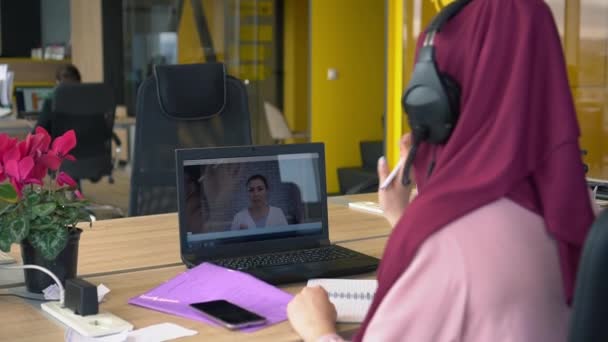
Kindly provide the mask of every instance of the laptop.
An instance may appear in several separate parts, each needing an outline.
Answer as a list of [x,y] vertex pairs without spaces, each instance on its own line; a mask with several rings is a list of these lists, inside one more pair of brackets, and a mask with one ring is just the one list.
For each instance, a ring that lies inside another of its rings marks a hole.
[[176,150],[176,166],[179,226],[182,261],[189,267],[208,262],[249,273],[272,284],[279,284],[304,281],[311,278],[338,277],[376,271],[379,259],[330,243],[329,237],[324,148],[322,143],[299,144],[181,149]]
[[49,87],[15,87],[15,98],[18,118],[36,120],[42,111],[45,101],[51,97],[55,87],[47,86]]

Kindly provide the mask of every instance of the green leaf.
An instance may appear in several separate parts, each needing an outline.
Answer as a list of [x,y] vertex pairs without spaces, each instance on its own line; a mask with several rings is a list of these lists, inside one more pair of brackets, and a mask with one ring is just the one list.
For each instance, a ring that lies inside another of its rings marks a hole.
[[4,252],[9,252],[10,250],[11,245],[14,241],[12,239],[11,235],[6,227],[2,226],[1,228],[0,226],[0,249]]
[[32,207],[32,212],[35,217],[42,217],[50,215],[57,208],[57,204],[50,202],[52,203],[45,203],[36,205]]
[[5,183],[0,185],[0,200],[11,203],[16,203],[18,200],[18,196],[12,184],[8,183]]
[[39,193],[35,192],[31,192],[27,194],[26,199],[27,202],[29,206],[32,206],[36,204],[40,203],[41,197],[41,196]]
[[7,212],[13,208],[15,208],[15,204],[10,203],[2,201],[0,201],[0,215],[2,215]]
[[31,232],[29,236],[29,240],[33,247],[40,251],[44,258],[48,260],[53,260],[66,246],[68,239],[68,230],[64,227],[56,227],[55,229],[49,230],[36,230]]
[[25,217],[20,217],[16,219],[11,221],[8,226],[8,231],[11,236],[12,242],[21,242],[25,238],[26,238],[29,232],[29,223]]

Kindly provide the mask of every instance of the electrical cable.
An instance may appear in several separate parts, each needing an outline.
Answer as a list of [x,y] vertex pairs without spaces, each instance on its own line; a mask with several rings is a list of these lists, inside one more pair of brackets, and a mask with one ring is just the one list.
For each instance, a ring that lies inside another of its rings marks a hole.
[[60,293],[59,294],[60,298],[59,301],[62,308],[64,304],[65,294],[65,290],[60,280],[56,276],[56,275],[49,270],[43,267],[36,265],[16,265],[12,266],[0,265],[0,269],[6,269],[10,270],[15,269],[34,269],[43,272],[51,277],[55,282],[59,288]]

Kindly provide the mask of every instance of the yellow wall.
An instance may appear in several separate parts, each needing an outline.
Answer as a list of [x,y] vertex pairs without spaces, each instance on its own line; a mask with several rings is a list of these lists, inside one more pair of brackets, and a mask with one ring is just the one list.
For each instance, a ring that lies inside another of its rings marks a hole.
[[586,149],[589,154],[583,159],[591,167],[588,176],[608,179],[608,70],[606,66],[608,62],[608,21],[608,1],[554,0],[546,0],[552,10],[562,37],[562,41],[568,66],[569,76],[582,135],[580,140],[581,148]]
[[[194,18],[192,6],[190,1],[184,1],[182,11],[180,24],[178,30],[178,63],[183,64],[200,63],[205,61],[204,53],[200,41]],[[199,0],[202,2],[208,27],[209,29],[218,61],[222,61],[224,56],[224,38],[223,33],[224,7],[223,0]]]
[[284,72],[284,114],[289,125],[294,131],[308,131],[308,92],[309,88],[308,75],[308,47],[309,41],[308,36],[309,32],[308,27],[309,15],[308,17],[309,0],[284,0],[284,35],[283,46],[284,64],[283,68]]
[[[327,170],[327,183],[329,192],[338,192],[337,167],[361,165],[359,150],[359,142],[363,140],[382,140],[383,132],[381,119],[384,109],[385,37],[385,1],[369,0],[311,0],[310,15],[311,37],[311,68],[310,103],[311,141],[325,142]],[[338,80],[327,81],[327,68],[335,68],[338,72]]]

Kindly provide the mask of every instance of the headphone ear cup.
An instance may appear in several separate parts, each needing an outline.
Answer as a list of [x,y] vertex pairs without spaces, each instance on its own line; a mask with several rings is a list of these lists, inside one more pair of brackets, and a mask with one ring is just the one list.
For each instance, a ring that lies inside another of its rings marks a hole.
[[447,95],[450,106],[452,116],[453,117],[449,118],[454,127],[458,119],[460,113],[460,107],[461,89],[457,82],[450,76],[448,74],[442,73],[440,76],[442,82]]

